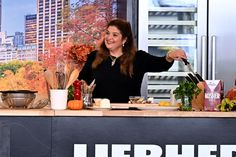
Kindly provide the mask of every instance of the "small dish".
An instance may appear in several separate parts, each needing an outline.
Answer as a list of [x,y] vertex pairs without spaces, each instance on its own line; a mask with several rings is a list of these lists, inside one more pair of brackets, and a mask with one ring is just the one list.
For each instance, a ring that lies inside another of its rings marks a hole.
[[145,98],[141,96],[130,96],[129,99],[129,103],[134,104],[141,104],[148,103],[146,99],[145,101]]
[[95,106],[90,106],[92,107],[88,107],[85,109],[98,110],[110,110],[112,108],[106,108]]

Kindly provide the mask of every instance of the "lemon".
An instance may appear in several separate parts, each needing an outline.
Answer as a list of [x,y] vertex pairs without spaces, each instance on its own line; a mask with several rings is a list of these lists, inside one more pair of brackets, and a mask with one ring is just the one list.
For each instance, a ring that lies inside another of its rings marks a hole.
[[170,102],[166,101],[160,101],[159,104],[159,106],[170,106],[172,104]]

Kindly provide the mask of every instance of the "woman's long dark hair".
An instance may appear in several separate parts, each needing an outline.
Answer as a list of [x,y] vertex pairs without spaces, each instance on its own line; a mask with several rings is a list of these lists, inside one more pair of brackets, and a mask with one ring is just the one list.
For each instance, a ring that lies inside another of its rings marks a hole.
[[[130,23],[124,20],[120,19],[114,19],[108,23],[107,28],[110,26],[115,26],[120,32],[122,36],[122,39],[125,39],[126,37],[126,41],[122,49],[123,53],[123,54],[120,58],[120,69],[123,74],[131,76],[133,75],[133,61],[135,56],[136,50],[134,43],[133,35],[132,32],[131,28]],[[96,58],[93,63],[91,67],[96,68],[101,62],[109,57],[109,51],[106,46],[104,41],[103,41],[97,53]]]

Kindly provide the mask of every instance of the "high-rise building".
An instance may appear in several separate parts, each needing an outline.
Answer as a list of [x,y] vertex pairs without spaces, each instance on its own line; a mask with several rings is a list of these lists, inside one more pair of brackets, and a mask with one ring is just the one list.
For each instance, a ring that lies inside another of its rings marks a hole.
[[25,45],[24,44],[24,36],[23,32],[15,32],[13,43],[13,45],[16,47]]
[[48,41],[56,46],[65,38],[66,34],[62,27],[65,10],[68,10],[70,4],[70,0],[37,0],[37,39],[38,53],[44,53],[45,51],[45,42]]
[[25,44],[27,45],[32,44],[36,44],[37,36],[37,15],[35,14],[28,14],[30,15],[26,15],[25,18]]

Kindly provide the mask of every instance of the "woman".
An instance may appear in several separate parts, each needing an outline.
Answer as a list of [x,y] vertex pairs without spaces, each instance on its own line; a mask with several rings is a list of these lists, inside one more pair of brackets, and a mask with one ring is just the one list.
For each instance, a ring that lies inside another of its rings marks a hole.
[[137,51],[134,45],[134,41],[130,24],[126,21],[121,19],[116,19],[108,22],[107,28],[104,39],[98,51],[91,52],[88,56],[87,62],[85,64],[78,78],[85,80],[88,84],[95,79],[96,85],[95,89],[93,93],[93,97],[98,98],[108,98],[112,102],[127,103],[129,99],[129,96],[136,96],[140,95],[140,89],[144,73],[149,72],[156,72],[167,71],[172,65],[174,60],[179,60],[182,58],[186,59],[186,55],[184,51],[179,49],[175,50],[169,51],[165,57],[159,57],[153,56],[141,50]]

